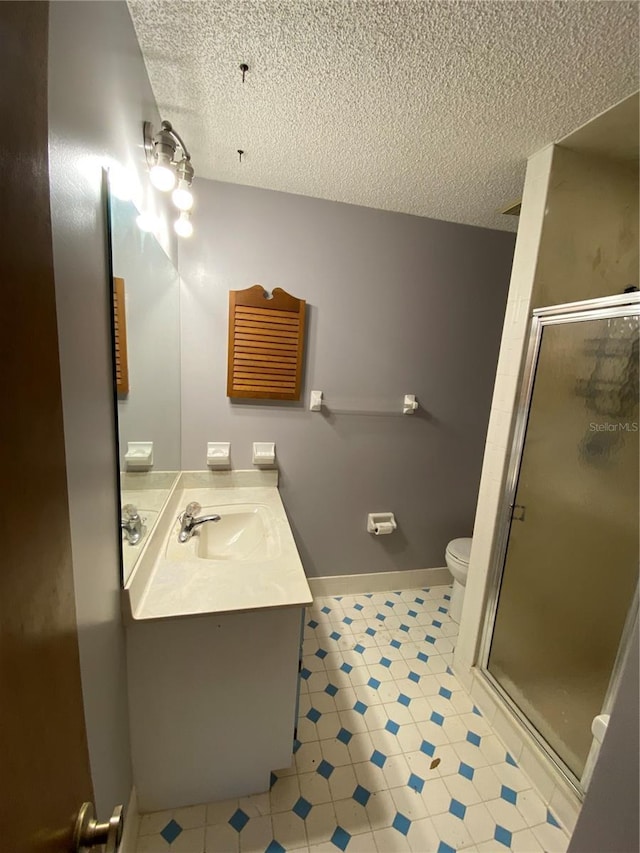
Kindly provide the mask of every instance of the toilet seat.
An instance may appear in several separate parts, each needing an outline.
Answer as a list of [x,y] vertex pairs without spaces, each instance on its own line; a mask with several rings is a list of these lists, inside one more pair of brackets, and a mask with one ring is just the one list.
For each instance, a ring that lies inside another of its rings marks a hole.
[[446,550],[446,555],[462,568],[467,568],[470,560],[470,555],[472,538],[458,538],[448,543]]

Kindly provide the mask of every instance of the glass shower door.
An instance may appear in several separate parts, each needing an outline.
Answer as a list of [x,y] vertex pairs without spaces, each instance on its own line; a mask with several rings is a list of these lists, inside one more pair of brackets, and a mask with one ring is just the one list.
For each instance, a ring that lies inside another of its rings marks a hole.
[[638,579],[639,502],[638,497],[638,307],[628,308],[623,314],[621,308],[539,318],[537,358],[504,561],[487,666],[488,671],[578,781],[592,742],[591,721],[601,711]]

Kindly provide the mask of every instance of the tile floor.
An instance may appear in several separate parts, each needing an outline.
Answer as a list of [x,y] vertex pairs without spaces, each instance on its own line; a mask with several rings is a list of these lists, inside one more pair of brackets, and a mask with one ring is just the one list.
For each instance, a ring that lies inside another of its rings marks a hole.
[[306,616],[299,722],[292,767],[273,771],[270,792],[245,798],[145,815],[141,820],[137,853],[308,853],[396,853],[453,853],[458,850],[498,853],[565,853],[569,838],[449,669],[458,626],[448,616],[450,587],[442,587],[316,599]]

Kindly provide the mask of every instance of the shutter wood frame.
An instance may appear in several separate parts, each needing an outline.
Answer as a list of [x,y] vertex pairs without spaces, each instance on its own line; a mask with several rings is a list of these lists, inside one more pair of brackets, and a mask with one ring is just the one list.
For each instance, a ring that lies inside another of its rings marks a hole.
[[295,297],[278,287],[273,290],[271,297],[260,284],[243,290],[229,292],[229,327],[228,352],[227,396],[231,398],[245,398],[299,401],[301,393],[305,332],[306,301]]

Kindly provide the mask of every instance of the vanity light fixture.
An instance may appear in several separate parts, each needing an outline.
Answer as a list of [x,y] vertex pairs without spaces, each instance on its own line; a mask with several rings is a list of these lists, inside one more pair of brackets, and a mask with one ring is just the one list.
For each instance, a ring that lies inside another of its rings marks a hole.
[[164,193],[173,190],[172,201],[181,213],[173,228],[180,237],[190,237],[193,232],[193,226],[190,220],[190,213],[194,200],[191,189],[194,173],[190,154],[180,136],[169,121],[162,121],[160,130],[155,134],[151,122],[144,122],[144,146],[150,173],[151,184]]

